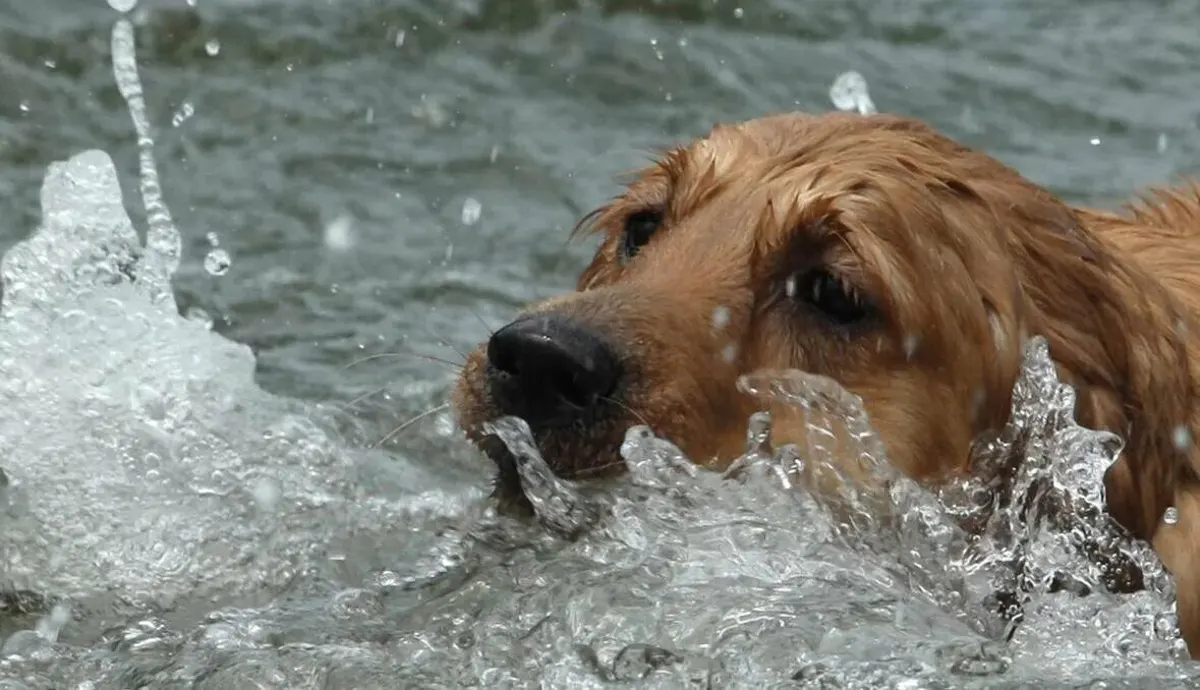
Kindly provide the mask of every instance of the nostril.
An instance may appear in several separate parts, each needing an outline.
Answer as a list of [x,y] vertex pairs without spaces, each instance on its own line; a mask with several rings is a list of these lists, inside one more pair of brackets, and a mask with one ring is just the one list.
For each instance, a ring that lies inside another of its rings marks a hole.
[[587,385],[582,382],[580,374],[576,372],[559,372],[551,383],[551,387],[563,401],[576,408],[586,408],[592,405],[600,395],[591,390]]
[[496,332],[488,342],[487,353],[488,363],[498,371],[513,376],[519,376],[532,362],[528,361],[537,356],[538,344],[531,342],[530,335],[514,329],[510,326]]

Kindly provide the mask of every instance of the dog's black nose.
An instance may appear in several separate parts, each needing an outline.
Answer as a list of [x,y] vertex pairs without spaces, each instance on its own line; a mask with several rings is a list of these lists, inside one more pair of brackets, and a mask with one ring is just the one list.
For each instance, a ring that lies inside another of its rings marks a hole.
[[602,336],[560,317],[549,315],[536,315],[521,318],[495,332],[488,342],[489,384],[493,400],[503,413],[521,417],[533,427],[572,422],[613,394],[620,376],[620,361],[613,349]]

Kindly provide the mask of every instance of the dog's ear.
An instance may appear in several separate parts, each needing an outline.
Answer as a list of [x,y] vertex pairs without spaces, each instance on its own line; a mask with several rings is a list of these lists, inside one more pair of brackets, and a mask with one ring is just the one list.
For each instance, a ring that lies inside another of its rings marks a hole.
[[1104,215],[1071,211],[1075,226],[1026,226],[1019,263],[1025,273],[1022,284],[1030,310],[1030,329],[1047,337],[1061,376],[1077,389],[1077,421],[1089,427],[1111,430],[1126,439],[1125,451],[1106,479],[1109,510],[1118,520],[1140,538],[1152,538],[1166,508],[1173,504],[1176,488],[1196,481],[1197,456],[1195,443],[1197,403],[1187,335],[1195,320],[1159,280],[1105,239],[1106,224],[1115,220]]
[[[1027,336],[1046,336],[1061,378],[1077,390],[1076,418],[1084,426],[1112,431],[1126,439],[1125,451],[1106,479],[1109,509],[1116,519],[1141,538],[1151,539],[1164,511],[1174,500],[1175,487],[1195,482],[1200,461],[1195,444],[1197,404],[1187,333],[1198,333],[1194,318],[1160,281],[1133,260],[1112,233],[1121,232],[1144,243],[1159,230],[1137,227],[1138,221],[1074,209],[1010,170],[971,160],[961,166],[972,173],[963,181],[943,185],[959,202],[941,206],[949,221],[966,230],[986,223],[997,228],[1015,275],[1010,279],[996,270],[983,252],[969,268],[988,307],[997,334],[1007,333],[1019,353]],[[1011,355],[996,359],[997,370],[1011,385],[1018,363]]]

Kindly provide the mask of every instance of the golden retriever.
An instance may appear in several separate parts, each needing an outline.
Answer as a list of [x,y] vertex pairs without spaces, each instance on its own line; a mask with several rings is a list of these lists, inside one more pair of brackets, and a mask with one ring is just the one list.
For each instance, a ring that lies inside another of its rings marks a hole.
[[[1032,334],[1046,336],[1061,378],[1077,390],[1076,417],[1081,424],[1118,433],[1126,449],[1105,480],[1109,510],[1136,537],[1150,541],[1177,581],[1180,628],[1193,656],[1200,656],[1200,453],[1194,441],[1200,416],[1196,362],[1200,356],[1200,186],[1154,192],[1118,214],[1072,207],[995,159],[946,138],[919,122],[895,116],[792,113],[714,128],[707,136],[668,153],[638,176],[623,195],[591,214],[580,227],[600,235],[602,243],[573,292],[532,306],[469,356],[453,396],[454,410],[469,438],[489,450],[483,423],[506,414],[526,419],[547,462],[561,477],[582,478],[621,471],[620,444],[629,425],[647,423],[702,465],[722,469],[744,451],[746,419],[762,405],[736,389],[738,376],[761,369],[799,369],[831,377],[861,398],[897,469],[928,485],[970,471],[972,439],[1005,424],[1024,343]],[[781,422],[773,430],[778,443],[803,433],[803,425]],[[1177,508],[1177,519],[1162,519],[1169,507]]]

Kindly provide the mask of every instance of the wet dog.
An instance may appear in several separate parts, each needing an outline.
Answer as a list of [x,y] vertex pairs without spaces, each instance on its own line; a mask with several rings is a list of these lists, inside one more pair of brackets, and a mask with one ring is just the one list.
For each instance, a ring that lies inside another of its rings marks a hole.
[[[454,394],[453,407],[466,434],[501,464],[506,454],[482,428],[491,419],[510,414],[526,419],[547,462],[563,478],[589,478],[621,472],[620,444],[629,425],[646,423],[701,464],[720,470],[743,452],[747,417],[763,405],[735,388],[739,375],[764,369],[798,369],[831,377],[862,399],[895,467],[927,486],[969,472],[972,440],[1005,424],[1024,342],[1032,335],[1046,336],[1061,378],[1077,391],[1076,416],[1080,424],[1121,434],[1126,449],[1105,480],[1109,511],[1133,536],[1150,541],[1177,581],[1180,627],[1194,657],[1200,653],[1200,455],[1195,442],[1200,416],[1200,381],[1192,364],[1200,355],[1200,187],[1155,191],[1117,214],[1070,206],[1001,163],[909,119],[887,116],[785,114],[717,128],[705,137],[670,152],[637,176],[624,194],[587,217],[580,230],[600,235],[601,245],[574,292],[531,306],[470,355]],[[773,434],[782,442],[797,441],[806,427],[781,409]]]

